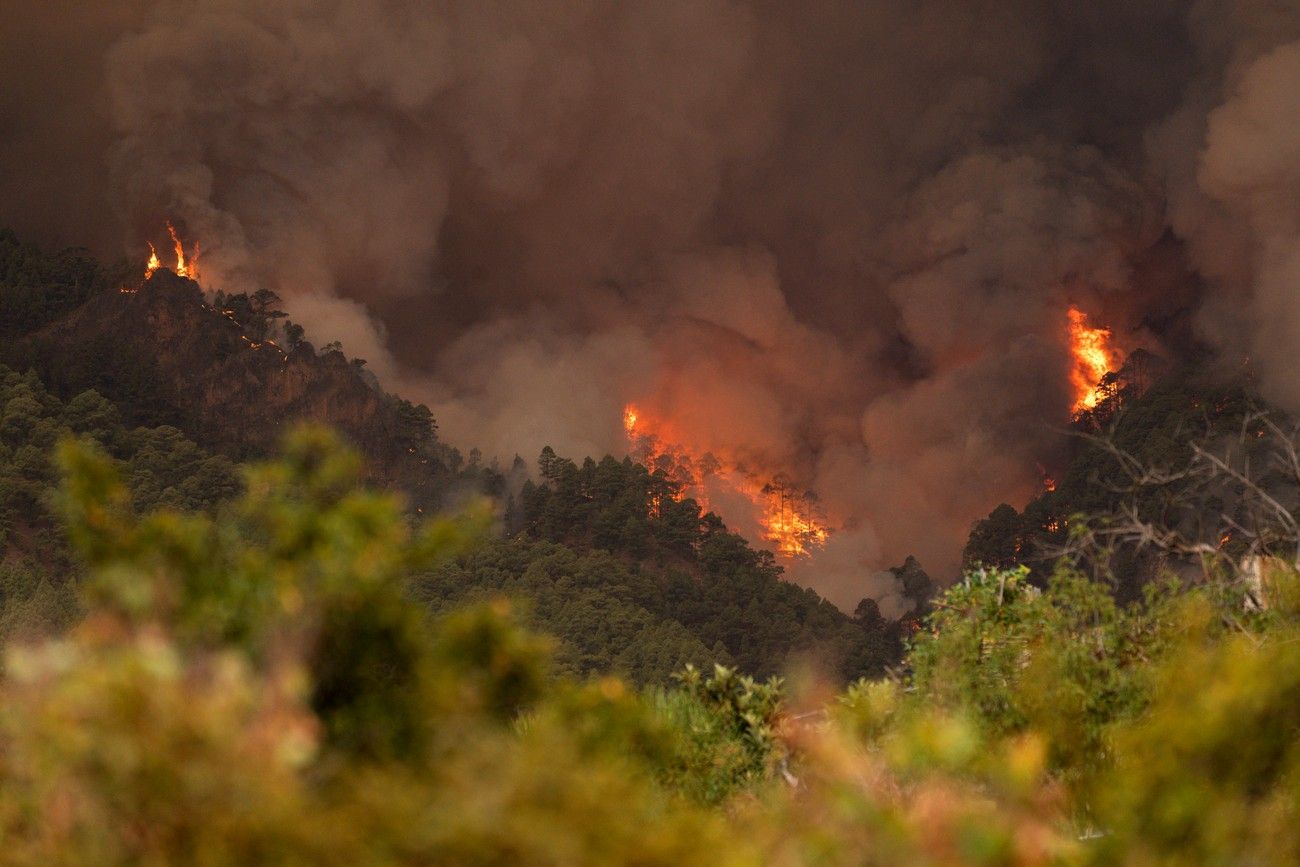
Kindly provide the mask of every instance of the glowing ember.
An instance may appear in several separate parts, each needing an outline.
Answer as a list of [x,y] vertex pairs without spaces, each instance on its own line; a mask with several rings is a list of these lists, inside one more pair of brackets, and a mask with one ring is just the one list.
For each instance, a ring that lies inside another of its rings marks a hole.
[[161,267],[161,263],[158,257],[156,249],[152,243],[149,243],[150,255],[146,265],[145,278],[147,279],[151,278],[156,270]]
[[1103,378],[1119,361],[1119,353],[1110,346],[1111,333],[1108,328],[1089,328],[1087,314],[1072,306],[1068,312],[1071,349],[1074,362],[1071,374],[1071,381],[1075,391],[1074,413],[1079,413],[1096,407],[1102,396],[1098,388]]
[[791,559],[807,557],[824,546],[831,533],[817,515],[815,502],[809,494],[800,492],[779,476],[766,484],[736,463],[721,460],[711,453],[696,454],[679,444],[666,442],[667,427],[647,420],[643,412],[630,403],[623,410],[623,424],[635,456],[652,471],[661,470],[673,481],[681,485],[681,496],[694,498],[706,512],[710,507],[706,483],[718,483],[742,495],[754,505],[764,541],[770,544],[778,555]]

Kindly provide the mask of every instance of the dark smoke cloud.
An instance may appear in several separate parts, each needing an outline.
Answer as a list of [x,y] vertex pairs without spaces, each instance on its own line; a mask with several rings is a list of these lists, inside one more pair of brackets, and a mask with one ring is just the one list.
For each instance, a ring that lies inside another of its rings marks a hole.
[[[1036,464],[1051,462],[1069,406],[1064,310],[1073,302],[1112,326],[1122,343],[1178,352],[1139,325],[1169,313],[1169,293],[1208,286],[1198,328],[1232,354],[1251,353],[1272,396],[1300,410],[1300,384],[1287,357],[1300,333],[1300,11],[1278,2],[1130,2],[870,0],[866,2],[440,3],[417,0],[144,0],[22,10],[23,27],[4,33],[6,69],[0,149],[4,217],[37,235],[134,253],[168,216],[203,243],[207,280],[231,289],[271,285],[321,341],[338,337],[394,387],[431,402],[448,438],[507,457],[549,444],[574,455],[623,450],[621,406],[632,399],[671,421],[684,443],[812,487],[841,528],[823,553],[795,573],[843,605],[897,593],[884,568],[914,552],[935,573],[950,574],[970,522],[1004,500],[1021,503],[1038,484]],[[9,42],[45,46],[15,56]]]

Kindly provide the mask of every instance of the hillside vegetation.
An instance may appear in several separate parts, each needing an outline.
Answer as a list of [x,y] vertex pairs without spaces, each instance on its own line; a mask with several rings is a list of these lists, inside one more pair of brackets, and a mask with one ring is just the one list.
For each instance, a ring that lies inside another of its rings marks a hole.
[[385,393],[335,346],[318,352],[276,309],[273,295],[207,297],[178,277],[126,285],[78,252],[47,256],[0,235],[4,357],[0,372],[0,862],[18,864],[350,864],[934,865],[1291,864],[1300,859],[1300,583],[1295,562],[1300,478],[1295,429],[1255,398],[1248,378],[1218,379],[1191,365],[1139,386],[1129,370],[1088,416],[1057,485],[1020,511],[1005,505],[974,527],[962,576],[940,593],[914,559],[894,571],[914,604],[906,630],[864,602],[853,617],[784,579],[771,553],[756,551],[659,473],[625,458],[572,460],[543,449],[532,481],[440,443],[430,412]]
[[59,509],[86,573],[87,618],[61,638],[10,644],[0,685],[0,821],[7,863],[670,864],[1285,864],[1300,856],[1300,603],[1300,578],[1288,563],[1271,561],[1261,604],[1249,605],[1229,580],[1194,588],[1153,584],[1142,603],[1118,606],[1106,586],[1062,569],[1039,591],[1021,570],[975,570],[939,597],[909,651],[910,677],[858,682],[836,696],[811,683],[757,682],[728,668],[685,669],[674,689],[638,691],[611,677],[583,680],[556,675],[550,642],[524,628],[500,598],[433,619],[407,592],[406,579],[464,554],[484,530],[483,512],[411,525],[394,495],[358,489],[361,461],[324,432],[305,429],[288,438],[282,459],[248,468],[241,496],[214,516],[168,509],[137,517],[115,463],[94,444],[64,441]]
[[1,412],[13,418],[0,437],[0,529],[13,525],[4,557],[20,599],[43,586],[56,587],[58,616],[23,611],[22,618],[55,625],[69,623],[78,571],[47,511],[52,446],[63,433],[90,435],[120,464],[138,506],[210,510],[236,493],[238,463],[267,456],[296,421],[321,421],[340,431],[363,457],[362,479],[402,493],[408,515],[430,514],[471,494],[488,495],[499,503],[503,525],[475,552],[419,577],[411,591],[434,612],[504,593],[518,601],[529,624],[557,638],[557,665],[574,674],[619,673],[638,683],[663,683],[686,663],[724,662],[762,678],[806,663],[841,681],[881,673],[900,658],[903,628],[871,611],[851,618],[817,595],[784,581],[770,553],[756,551],[712,514],[705,514],[662,474],[610,456],[577,464],[546,449],[540,457],[538,483],[519,485],[528,470],[519,458],[508,471],[442,443],[429,409],[382,391],[359,360],[347,358],[339,346],[314,347],[281,310],[273,293],[204,295],[197,284],[160,269],[147,281],[123,268],[105,269],[77,250],[49,256],[0,232],[0,328],[9,338],[0,350],[0,375],[16,389]]

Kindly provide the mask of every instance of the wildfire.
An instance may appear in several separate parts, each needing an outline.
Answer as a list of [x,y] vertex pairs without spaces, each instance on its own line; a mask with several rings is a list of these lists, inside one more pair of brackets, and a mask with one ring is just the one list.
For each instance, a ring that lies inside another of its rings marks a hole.
[[[179,276],[188,278],[197,282],[199,278],[198,262],[199,256],[199,248],[197,242],[187,262],[183,244],[170,220],[166,225],[170,237],[172,241],[176,260],[175,273]],[[145,279],[149,279],[162,265],[153,242],[147,242],[150,250],[150,255],[146,264]]]
[[761,521],[765,531],[764,538],[775,546],[778,553],[790,557],[806,556],[824,546],[829,536],[829,530],[814,519],[808,497],[797,493],[780,484],[770,482],[759,491],[765,496]]
[[152,277],[154,273],[161,265],[156,249],[150,241],[149,245],[150,251],[150,256],[146,265],[145,278],[148,279]]
[[198,258],[199,252],[197,242],[195,245],[191,260],[187,265],[183,245],[170,221],[167,224],[168,232],[172,240],[176,258],[176,272],[178,276],[185,277],[198,281]]
[[646,422],[644,414],[633,404],[624,407],[623,418],[624,429],[636,457],[652,469],[663,469],[670,478],[681,485],[681,496],[693,496],[705,510],[709,508],[708,484],[717,483],[741,494],[754,505],[763,541],[772,545],[778,555],[792,559],[806,557],[825,545],[831,532],[819,518],[812,496],[799,491],[780,476],[766,483],[736,463],[721,460],[711,453],[696,454],[682,445],[665,442],[664,427]]
[[1103,327],[1089,327],[1087,314],[1072,306],[1068,312],[1071,349],[1074,362],[1071,374],[1071,381],[1075,390],[1074,412],[1078,413],[1096,407],[1102,396],[1098,387],[1117,361],[1119,354],[1110,344],[1111,331]]

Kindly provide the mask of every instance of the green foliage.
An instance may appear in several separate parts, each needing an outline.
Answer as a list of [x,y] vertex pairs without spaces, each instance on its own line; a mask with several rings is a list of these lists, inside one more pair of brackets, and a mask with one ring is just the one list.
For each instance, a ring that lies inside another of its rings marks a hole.
[[707,646],[678,622],[662,614],[655,598],[660,589],[654,576],[601,551],[582,554],[560,545],[517,538],[486,543],[467,556],[415,579],[412,592],[435,612],[445,612],[468,602],[503,595],[524,600],[529,622],[557,639],[556,666],[561,673],[581,677],[616,672],[640,683],[667,683],[672,674],[691,662],[702,664],[714,657]]
[[[72,538],[91,569],[93,615],[67,638],[12,651],[0,714],[1,790],[0,824],[9,857],[18,862],[60,861],[245,863],[255,861],[478,863],[620,861],[635,850],[645,863],[705,862],[691,852],[697,835],[717,836],[718,819],[675,806],[644,766],[608,759],[610,731],[651,730],[637,699],[554,699],[521,732],[501,724],[539,703],[547,680],[545,643],[519,630],[501,603],[451,615],[433,628],[404,594],[406,573],[453,554],[477,533],[483,518],[410,527],[394,497],[356,490],[358,461],[321,432],[305,430],[288,440],[283,461],[250,469],[245,496],[228,511],[214,517],[161,511],[137,519],[113,461],[93,448],[67,440],[60,456],[69,478],[61,502]],[[639,835],[650,822],[673,833],[649,845]],[[565,722],[605,718],[574,738]],[[582,763],[595,750],[609,765]]]
[[1150,694],[1148,660],[1159,656],[1167,640],[1174,595],[1172,587],[1151,586],[1143,603],[1118,606],[1107,587],[1068,570],[1058,571],[1044,592],[1029,583],[1029,570],[1019,567],[1008,570],[976,570],[935,600],[934,611],[912,643],[908,657],[918,701],[963,712],[990,737],[999,738],[1032,730],[1045,740],[1050,766],[1074,776],[1090,773],[1107,763],[1107,733],[1116,722],[1134,718],[1143,710]]
[[[1095,860],[1100,862],[1153,863],[1226,863],[1289,864],[1300,859],[1300,708],[1300,630],[1293,616],[1275,618],[1263,633],[1223,632],[1215,608],[1202,599],[1189,599],[1181,614],[1179,640],[1158,668],[1151,711],[1117,735],[1115,767],[1097,786],[1095,797],[1109,833],[1099,841]],[[1293,585],[1298,581],[1293,567],[1286,580]]]
[[712,674],[706,678],[692,666],[688,666],[678,677],[686,693],[721,715],[727,725],[750,749],[756,760],[762,762],[775,748],[774,723],[781,709],[781,678],[772,678],[766,683],[756,683],[751,677],[739,674],[733,669],[715,664]]
[[55,582],[30,563],[16,561],[0,563],[0,642],[28,639],[60,632],[75,623],[81,616],[81,609],[72,581]]
[[[412,525],[396,497],[357,488],[361,464],[326,434],[308,428],[288,439],[282,460],[250,468],[242,496],[217,513],[135,512],[120,466],[88,441],[66,440],[60,451],[67,478],[59,500],[72,540],[88,568],[88,617],[63,637],[10,644],[0,685],[0,831],[10,863],[849,864],[1293,863],[1300,850],[1300,619],[1295,568],[1270,563],[1260,612],[1244,612],[1237,597],[1214,588],[1150,590],[1142,604],[1118,605],[1103,586],[1064,570],[1039,591],[1023,569],[977,571],[938,597],[910,651],[908,681],[858,681],[837,698],[756,681],[725,666],[683,670],[678,687],[638,693],[613,677],[584,682],[554,677],[550,643],[524,629],[500,597],[432,618],[407,592],[459,562],[484,526],[484,515]],[[561,574],[582,564],[575,554],[551,543],[515,542],[525,562],[544,544]],[[0,594],[23,578],[0,572]]]
[[0,365],[0,514],[8,525],[20,520],[30,525],[48,525],[51,516],[45,510],[56,476],[51,457],[55,442],[71,433],[95,441],[121,463],[130,481],[130,492],[137,508],[148,510],[162,506],[192,511],[207,510],[238,492],[238,479],[232,463],[224,457],[209,454],[171,427],[129,429],[123,425],[116,407],[94,391],[81,392],[65,403],[46,390],[34,373],[20,374]]
[[[704,514],[661,469],[652,472],[628,459],[585,460],[581,466],[547,448],[538,460],[542,484],[525,483],[520,498],[520,523],[526,535],[582,551],[609,552],[601,561],[605,588],[645,609],[660,623],[680,626],[713,656],[706,661],[727,663],[756,676],[769,676],[811,660],[840,681],[880,673],[898,658],[897,628],[880,619],[850,618],[814,592],[787,582],[770,552],[755,550],[711,513]],[[639,679],[663,683],[664,667],[630,672]],[[695,648],[680,647],[676,664],[703,661]],[[920,594],[928,580],[918,568],[905,568]],[[567,636],[570,630],[547,619],[543,627]],[[479,574],[496,583],[498,575],[490,568]],[[600,580],[578,579],[596,588]],[[475,569],[461,580],[475,581]],[[674,654],[655,654],[665,660]]]
[[[1135,554],[1116,589],[1063,566],[1017,566],[1115,505],[1115,456],[1083,440],[1058,486],[1022,512],[1003,506],[973,533],[964,580],[937,597],[914,560],[894,571],[922,619],[898,679],[854,681],[845,691],[754,681],[812,656],[841,678],[880,672],[896,635],[869,603],[850,618],[783,580],[774,562],[685,499],[665,474],[611,458],[579,464],[543,451],[540,484],[526,486],[506,518],[517,535],[485,541],[486,513],[418,523],[400,497],[361,489],[362,460],[320,429],[295,432],[279,459],[242,472],[163,424],[133,427],[145,411],[166,414],[152,373],[104,339],[55,372],[60,383],[104,380],[119,403],[80,389],[50,393],[37,376],[0,369],[0,631],[0,832],[5,863],[672,864],[1293,864],[1300,855],[1300,579],[1289,557],[1263,557],[1250,606],[1241,582],[1211,569],[1196,587],[1161,583]],[[1194,439],[1237,432],[1249,405],[1245,388],[1207,389],[1190,374],[1145,390],[1127,370],[1081,427],[1113,426],[1116,446],[1155,466],[1177,467]],[[0,337],[43,329],[112,284],[80,253],[46,257],[0,233]],[[500,474],[441,445],[428,410],[388,397],[381,431],[411,468],[434,462],[467,483],[503,482]],[[1144,520],[1215,521],[1232,503],[1188,504],[1188,487],[1170,484],[1133,502]],[[282,317],[271,294],[231,302],[268,333]]]
[[[1248,515],[1236,513],[1224,490],[1205,491],[1203,474],[1185,474],[1197,444],[1219,451],[1220,443],[1238,439],[1253,407],[1261,405],[1248,379],[1225,380],[1210,362],[1190,363],[1152,383],[1150,355],[1138,351],[1120,373],[1117,390],[1097,407],[1074,420],[1076,433],[1051,488],[1029,502],[1020,513],[1005,503],[974,524],[963,555],[963,568],[1029,566],[1042,587],[1055,569],[1061,550],[1089,524],[1101,526],[1120,515],[1212,545],[1219,543],[1224,513],[1249,525]],[[1141,599],[1143,585],[1159,575],[1159,559],[1155,552],[1130,545],[1108,545],[1073,556],[1073,564],[1115,582],[1117,595],[1128,602]],[[1246,453],[1258,467],[1266,467],[1267,440],[1248,439]],[[1159,480],[1137,485],[1130,470],[1135,466],[1150,468]]]
[[755,743],[745,738],[731,710],[706,701],[684,689],[657,690],[651,694],[653,712],[672,735],[674,750],[670,758],[660,760],[657,765],[657,776],[665,785],[695,801],[712,806],[725,804],[762,790],[779,761],[777,752],[757,748]]
[[56,486],[56,469],[51,457],[56,441],[72,434],[96,443],[112,455],[119,472],[128,480],[127,496],[136,508],[149,510],[164,506],[187,511],[206,511],[239,492],[239,479],[232,463],[224,457],[210,455],[170,427],[127,429],[115,407],[94,391],[85,391],[64,402],[48,392],[33,373],[22,375],[0,366],[0,544],[6,552],[4,588],[0,600],[0,636],[63,629],[78,617],[76,582],[80,567],[70,557],[51,508]]
[[[909,691],[889,682],[856,684],[840,698],[834,717],[838,727],[910,782],[913,803],[941,779],[951,800],[953,779],[970,781],[1000,805],[980,848],[1020,839],[1035,822],[1026,814],[999,828],[1004,819],[1033,804],[1052,821],[1038,829],[1065,863],[1130,864],[1290,864],[1300,855],[1300,704],[1300,619],[1293,601],[1300,577],[1292,564],[1273,563],[1264,612],[1252,615],[1242,610],[1241,599],[1214,586],[1150,589],[1142,605],[1118,607],[1101,587],[1074,574],[1060,573],[1042,594],[1025,584],[1025,570],[977,573],[939,599],[926,636],[917,641],[909,658],[916,672]],[[952,863],[988,863],[966,851]],[[977,804],[958,794],[958,811]],[[1005,851],[1006,859],[1021,862],[1025,852]]]
[[[471,450],[469,460],[439,440],[429,408],[377,392],[330,352],[320,358],[301,344],[300,330],[282,344],[290,353],[250,352],[246,343],[292,333],[273,293],[217,293],[206,303],[195,285],[161,271],[135,293],[78,294],[71,282],[59,286],[69,301],[3,347],[11,362],[39,373],[25,376],[36,404],[6,395],[0,432],[12,445],[0,451],[0,534],[13,537],[26,553],[53,551],[57,560],[33,563],[34,575],[62,587],[74,571],[45,504],[51,491],[53,442],[67,430],[92,437],[119,461],[136,510],[206,511],[236,495],[240,478],[232,462],[266,455],[285,395],[300,391],[306,374],[311,407],[338,405],[346,434],[365,452],[368,476],[404,490],[416,514],[432,513],[473,493],[507,499],[506,476]],[[813,659],[839,681],[881,672],[899,658],[898,628],[881,618],[849,618],[813,593],[787,583],[771,555],[754,550],[712,515],[704,515],[663,472],[611,458],[577,464],[548,452],[540,485],[527,484],[506,510],[507,532],[526,531],[524,553],[509,539],[414,586],[437,614],[454,604],[503,592],[520,599],[535,626],[557,636],[556,665],[570,674],[621,673],[640,683],[665,684],[685,663],[731,665],[763,677]],[[25,246],[15,256],[13,274],[76,282],[80,272]],[[147,324],[156,318],[169,326],[164,340]],[[517,484],[527,472],[521,461],[509,474]],[[282,365],[295,369],[292,383],[280,382]]]
[[21,243],[11,230],[0,229],[0,338],[11,339],[16,335],[30,333],[48,324],[94,295],[124,285],[127,278],[122,266],[105,270],[83,250],[71,249],[55,254],[43,254],[36,246]]

